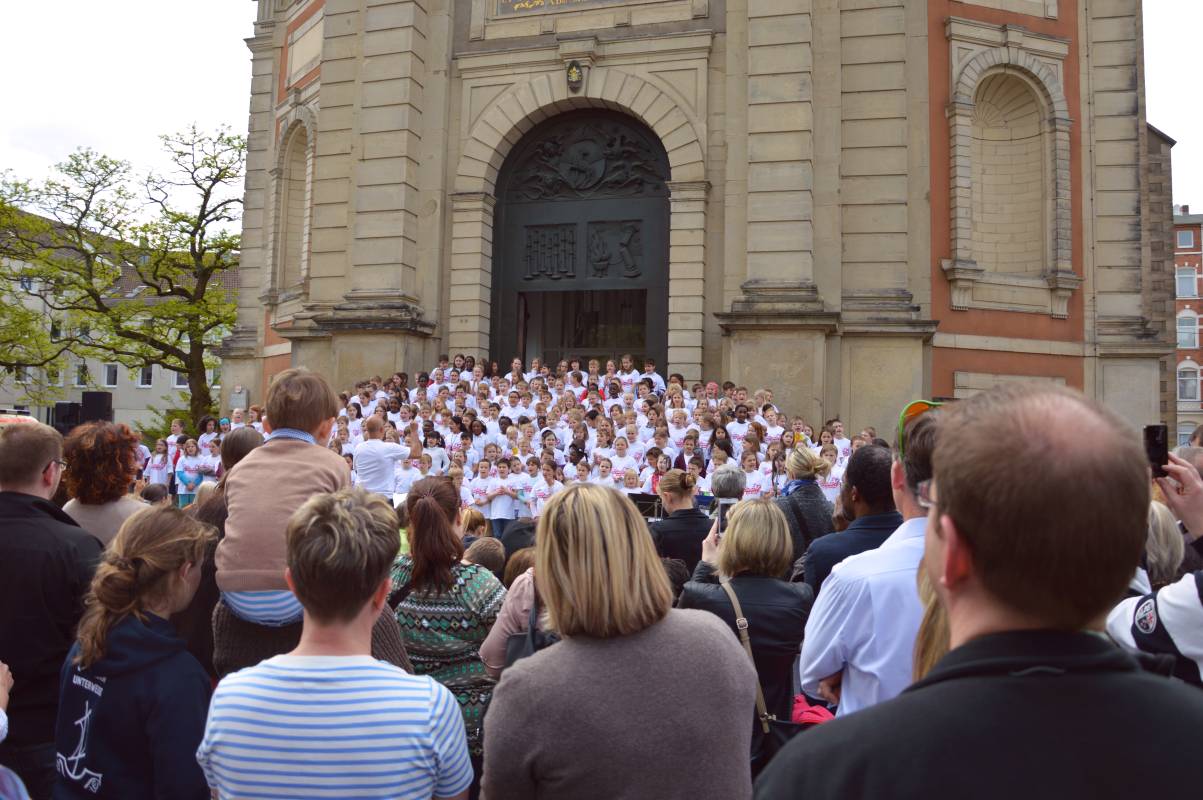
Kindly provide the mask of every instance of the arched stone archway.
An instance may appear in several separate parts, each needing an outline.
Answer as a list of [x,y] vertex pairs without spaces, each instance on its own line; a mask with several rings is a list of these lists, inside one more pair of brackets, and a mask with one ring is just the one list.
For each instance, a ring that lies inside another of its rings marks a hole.
[[635,117],[654,132],[663,145],[669,164],[670,222],[667,359],[668,370],[680,372],[690,381],[701,377],[703,316],[705,203],[708,186],[705,180],[703,126],[653,80],[612,68],[592,67],[579,93],[571,94],[561,73],[539,75],[502,93],[472,124],[458,161],[452,205],[452,236],[447,349],[483,357],[488,355],[492,323],[493,227],[498,173],[512,147],[536,124],[565,111],[584,108],[606,108]]
[[536,356],[550,363],[574,357],[606,359],[632,353],[640,364],[647,356],[665,364],[667,337],[668,221],[668,158],[656,135],[630,116],[607,110],[582,109],[553,116],[533,127],[511,151],[498,176],[494,224],[490,356],[502,364],[516,355],[526,361]]
[[275,150],[275,164],[269,172],[273,185],[273,216],[269,229],[270,273],[267,292],[263,299],[271,304],[304,295],[304,287],[308,277],[309,225],[313,163],[316,145],[316,119],[311,109],[300,105],[292,107],[279,122]]

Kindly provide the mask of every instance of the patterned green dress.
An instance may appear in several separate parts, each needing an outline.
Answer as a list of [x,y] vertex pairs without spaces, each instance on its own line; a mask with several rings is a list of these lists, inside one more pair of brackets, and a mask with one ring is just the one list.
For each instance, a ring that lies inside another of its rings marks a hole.
[[[495,682],[488,674],[479,656],[479,649],[498,616],[506,591],[491,571],[480,566],[456,564],[452,569],[454,584],[450,591],[434,594],[411,590],[395,610],[407,652],[417,674],[430,676],[448,688],[455,696],[463,712],[470,750],[478,756],[481,752],[481,723]],[[414,563],[409,555],[400,555],[391,571],[393,592],[409,584]]]

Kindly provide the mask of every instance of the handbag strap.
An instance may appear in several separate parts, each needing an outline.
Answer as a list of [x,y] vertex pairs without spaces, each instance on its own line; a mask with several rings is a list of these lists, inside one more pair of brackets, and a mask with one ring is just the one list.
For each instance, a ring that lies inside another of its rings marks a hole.
[[539,598],[537,592],[536,592],[533,599],[531,609],[529,615],[529,633],[533,636],[538,627],[539,615]]
[[[719,582],[732,603],[735,614],[737,631],[743,647],[755,669],[755,664],[748,631],[748,620],[744,615],[740,604],[729,578],[724,578]],[[770,733],[769,721],[776,719],[774,715],[768,713],[764,698],[760,681],[757,674],[756,689],[756,703],[758,715],[764,734]]]

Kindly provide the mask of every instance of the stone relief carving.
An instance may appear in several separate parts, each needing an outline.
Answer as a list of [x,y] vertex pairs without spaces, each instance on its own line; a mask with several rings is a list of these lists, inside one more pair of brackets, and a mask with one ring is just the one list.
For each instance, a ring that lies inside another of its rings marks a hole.
[[588,224],[588,257],[592,270],[591,277],[607,277],[620,275],[626,278],[640,277],[642,257],[641,221],[637,220],[593,222]]
[[553,199],[586,199],[598,197],[647,196],[667,193],[667,170],[647,141],[632,134],[630,127],[608,122],[568,123],[544,137],[518,162],[509,185],[509,199],[520,202]]
[[525,228],[524,269],[524,280],[543,278],[559,279],[576,277],[576,224],[529,226]]

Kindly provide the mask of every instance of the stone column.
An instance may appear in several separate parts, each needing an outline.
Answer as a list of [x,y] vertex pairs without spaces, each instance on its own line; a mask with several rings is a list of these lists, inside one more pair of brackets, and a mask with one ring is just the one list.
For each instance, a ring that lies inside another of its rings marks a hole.
[[670,192],[670,220],[668,330],[667,372],[680,372],[687,382],[701,380],[703,344],[706,199],[710,183],[703,181],[675,181],[668,184]]
[[[426,73],[427,19],[425,2],[368,0],[362,14],[362,49],[356,90],[359,98],[358,135],[352,143],[355,158],[351,219],[350,290],[346,300],[402,300],[417,304],[418,191],[417,187],[418,151],[422,137],[422,88]],[[437,304],[437,298],[428,298],[427,303]]]
[[250,391],[252,403],[261,402],[264,397],[259,360],[265,318],[259,295],[270,285],[269,236],[270,217],[267,213],[268,173],[271,163],[273,124],[272,120],[274,72],[277,49],[272,41],[275,25],[271,18],[269,0],[263,0],[259,6],[254,36],[245,40],[250,51],[252,76],[245,181],[236,325],[219,349],[223,370],[221,408],[229,408],[228,397],[231,386],[242,385]]
[[450,299],[448,313],[447,351],[474,355],[478,361],[487,357],[489,351],[493,229],[495,198],[491,194],[472,192],[451,194],[452,220],[452,240],[450,262]]
[[788,296],[804,301],[816,300],[813,263],[813,149],[811,0],[748,0],[747,93],[747,227],[746,280],[741,288],[746,299],[770,296],[776,299]]
[[822,411],[822,391],[829,358],[827,336],[837,329],[839,312],[826,310],[815,281],[814,248],[814,175],[815,171],[812,0],[747,0],[747,58],[746,217],[745,278],[727,312],[716,315],[724,335],[723,374],[753,390],[766,381],[765,365],[772,364],[772,382],[783,407],[818,419]]

